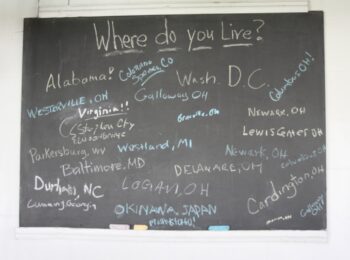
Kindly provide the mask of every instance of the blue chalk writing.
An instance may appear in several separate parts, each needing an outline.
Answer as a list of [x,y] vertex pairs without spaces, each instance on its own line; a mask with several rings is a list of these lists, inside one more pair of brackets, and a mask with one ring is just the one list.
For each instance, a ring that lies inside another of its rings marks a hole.
[[269,96],[271,100],[276,102],[280,100],[285,92],[291,87],[295,86],[295,82],[304,74],[306,73],[314,60],[314,59],[311,54],[306,51],[305,52],[306,55],[298,65],[297,68],[292,76],[288,78],[284,78],[284,81],[283,86],[279,87],[280,88],[275,88],[271,91],[269,91]]
[[220,112],[219,110],[215,108],[211,108],[209,111],[205,112],[201,110],[198,110],[193,113],[185,115],[185,114],[180,113],[177,117],[177,122],[180,123],[197,118],[201,118],[210,117],[216,116],[220,114]]
[[315,216],[317,215],[324,209],[325,203],[323,194],[322,194],[312,203],[308,204],[307,209],[302,209],[300,212],[300,216],[304,218],[305,217],[309,214],[313,215],[311,216]]
[[326,146],[325,144],[313,150],[309,153],[308,154],[304,153],[299,154],[296,158],[293,159],[291,158],[281,163],[280,167],[283,168],[291,167],[303,162],[317,157],[322,154],[326,152]]
[[262,146],[250,148],[246,148],[236,147],[235,145],[227,144],[225,148],[225,156],[236,157],[241,157],[260,158],[261,160],[278,159],[285,159],[288,157],[287,150],[278,147],[274,147],[270,149],[266,148]]
[[73,99],[69,100],[65,102],[60,101],[55,104],[50,105],[38,108],[39,107],[31,108],[27,109],[27,114],[29,118],[34,119],[38,117],[46,116],[53,113],[59,112],[65,109],[70,107],[74,107],[87,104],[86,103],[86,98],[84,97],[79,97],[81,98]]
[[254,157],[262,159],[264,159],[267,157],[266,152],[266,148],[265,148],[262,146],[256,147],[258,148],[247,149],[236,147],[233,145],[231,145],[227,144],[225,150],[225,156],[229,156],[233,157],[240,156]]
[[[30,108],[27,109],[27,114],[30,119],[34,119],[39,117],[46,116],[50,114],[62,111],[69,108],[78,107],[84,105],[88,103],[88,99],[84,96],[82,96],[77,98],[71,99],[64,101],[58,101],[57,103],[48,105],[47,106]],[[107,90],[97,95],[93,98],[95,99],[90,100],[90,104],[108,100],[108,92]]]

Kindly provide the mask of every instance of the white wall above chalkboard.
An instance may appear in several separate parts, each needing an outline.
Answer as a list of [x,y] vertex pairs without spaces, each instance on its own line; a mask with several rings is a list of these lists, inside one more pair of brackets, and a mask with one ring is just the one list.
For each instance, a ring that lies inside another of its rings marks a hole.
[[309,9],[309,0],[281,0],[277,1],[269,0],[256,0],[242,1],[228,0],[216,1],[194,0],[189,1],[183,0],[170,1],[158,0],[124,0],[120,1],[110,0],[91,0],[87,1],[83,0],[39,0],[38,17],[62,17],[85,16],[91,16],[93,11],[93,16],[126,15],[138,15],[173,14],[189,14],[218,13],[273,13],[296,12],[307,12]]

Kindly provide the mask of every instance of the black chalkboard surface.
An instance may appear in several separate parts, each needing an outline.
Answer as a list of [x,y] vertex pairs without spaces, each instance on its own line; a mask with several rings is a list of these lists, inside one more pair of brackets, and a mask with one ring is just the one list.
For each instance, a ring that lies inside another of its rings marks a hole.
[[149,229],[182,230],[206,230],[211,226],[228,226],[232,230],[326,230],[326,171],[323,12],[287,14],[186,15],[31,19],[24,19],[23,76],[21,141],[20,227],[60,227],[109,228],[110,224],[147,225]]

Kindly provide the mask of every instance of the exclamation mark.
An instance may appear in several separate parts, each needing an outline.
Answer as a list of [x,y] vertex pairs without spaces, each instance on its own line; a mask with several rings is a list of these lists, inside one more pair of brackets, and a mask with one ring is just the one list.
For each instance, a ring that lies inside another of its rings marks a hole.
[[303,65],[310,66],[313,61],[315,60],[312,56],[311,54],[306,51],[305,50],[305,54],[308,56],[303,58],[305,59],[303,59],[301,64],[299,65]]
[[112,76],[111,76],[114,70],[114,67],[112,66],[110,66],[108,70],[109,75],[110,75],[108,79],[111,80],[112,78]]
[[305,54],[309,56],[309,59],[310,57],[313,62],[315,60],[311,54],[306,51],[305,50]]
[[125,101],[125,106],[127,111],[129,111],[129,109],[130,109],[128,105],[128,101]]

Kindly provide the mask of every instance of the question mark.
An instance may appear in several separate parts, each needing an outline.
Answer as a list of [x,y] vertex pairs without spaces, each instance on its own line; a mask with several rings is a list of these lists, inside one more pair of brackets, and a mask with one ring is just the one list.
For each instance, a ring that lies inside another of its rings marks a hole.
[[[254,19],[253,22],[257,22],[262,23],[256,28],[256,32],[259,33],[260,33],[260,29],[264,26],[265,23],[264,20],[260,19]],[[257,39],[257,41],[260,41],[264,39],[260,36],[258,36]]]

